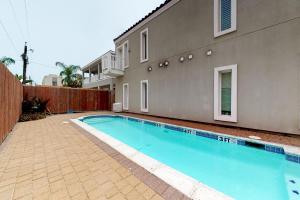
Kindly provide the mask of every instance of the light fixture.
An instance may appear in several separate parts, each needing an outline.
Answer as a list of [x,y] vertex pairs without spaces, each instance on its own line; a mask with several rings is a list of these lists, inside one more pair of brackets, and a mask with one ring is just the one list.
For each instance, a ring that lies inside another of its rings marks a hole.
[[185,57],[183,56],[182,55],[179,59],[179,62],[183,63],[185,61]]
[[188,57],[189,60],[192,60],[193,58],[193,54],[189,54]]
[[206,53],[207,56],[211,56],[213,52],[211,51],[213,50],[208,50]]
[[165,68],[166,67],[169,66],[169,61],[166,60],[164,63]]
[[150,65],[147,69],[149,73],[150,72],[153,70],[151,66]]
[[164,66],[164,64],[163,63],[159,63],[159,66],[160,68]]

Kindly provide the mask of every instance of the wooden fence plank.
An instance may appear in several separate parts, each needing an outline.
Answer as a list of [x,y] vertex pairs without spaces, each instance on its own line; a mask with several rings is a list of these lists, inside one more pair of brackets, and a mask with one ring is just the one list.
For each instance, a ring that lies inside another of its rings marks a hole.
[[27,96],[30,98],[36,96],[44,100],[49,99],[48,107],[52,113],[57,114],[62,113],[66,113],[70,111],[81,112],[88,111],[92,111],[111,110],[110,106],[109,91],[105,91],[85,89],[79,89],[58,87],[38,86],[24,86],[23,91],[24,89],[24,97]]
[[15,78],[15,77],[4,65],[0,64],[0,145],[6,137],[13,128],[17,121],[18,121],[21,114],[21,105],[23,98],[23,88],[21,82]]

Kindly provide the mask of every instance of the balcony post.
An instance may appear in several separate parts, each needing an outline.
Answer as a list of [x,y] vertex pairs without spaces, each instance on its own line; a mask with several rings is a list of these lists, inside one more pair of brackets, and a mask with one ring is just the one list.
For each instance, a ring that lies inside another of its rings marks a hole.
[[101,77],[100,74],[100,64],[98,62],[98,79],[99,81]]

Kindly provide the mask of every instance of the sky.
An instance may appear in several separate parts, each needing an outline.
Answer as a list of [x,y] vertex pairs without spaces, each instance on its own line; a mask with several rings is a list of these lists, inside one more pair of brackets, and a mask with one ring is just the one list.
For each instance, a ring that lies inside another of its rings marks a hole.
[[59,61],[67,64],[71,64],[83,66],[103,54],[109,50],[114,50],[114,46],[113,39],[123,32],[147,14],[157,6],[164,2],[164,0],[41,0],[0,0],[0,58],[4,56],[10,57],[16,60],[16,64],[8,67],[15,74],[22,74],[22,63],[20,55],[23,53],[25,40],[33,51],[28,53],[30,65],[29,63],[27,74],[37,83],[40,84],[44,75],[53,74],[58,74],[61,69],[55,66],[55,62]]

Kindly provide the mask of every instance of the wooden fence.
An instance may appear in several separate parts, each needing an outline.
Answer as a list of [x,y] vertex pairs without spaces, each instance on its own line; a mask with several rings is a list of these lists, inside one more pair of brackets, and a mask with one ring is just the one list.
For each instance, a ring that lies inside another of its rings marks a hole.
[[22,86],[21,82],[15,78],[15,77],[4,65],[0,64],[0,144],[1,144],[18,121],[22,111],[22,105],[23,97],[31,98],[36,96],[44,100],[49,99],[48,107],[51,113],[55,114],[66,113],[72,111],[77,112],[111,110],[112,103],[114,100],[114,93],[109,91],[104,91],[84,89],[78,89],[54,87],[32,86]]
[[110,91],[104,91],[84,89],[79,89],[56,87],[32,86],[24,86],[24,98],[28,97],[29,99],[36,96],[44,100],[49,99],[48,107],[51,113],[57,114],[62,113],[66,113],[70,111],[78,112],[91,111],[111,110],[111,96]]
[[22,111],[21,110],[21,106],[23,98],[23,88],[21,82],[15,78],[15,76],[9,72],[9,71],[4,65],[0,64],[0,144],[1,144],[17,122],[18,121]]

